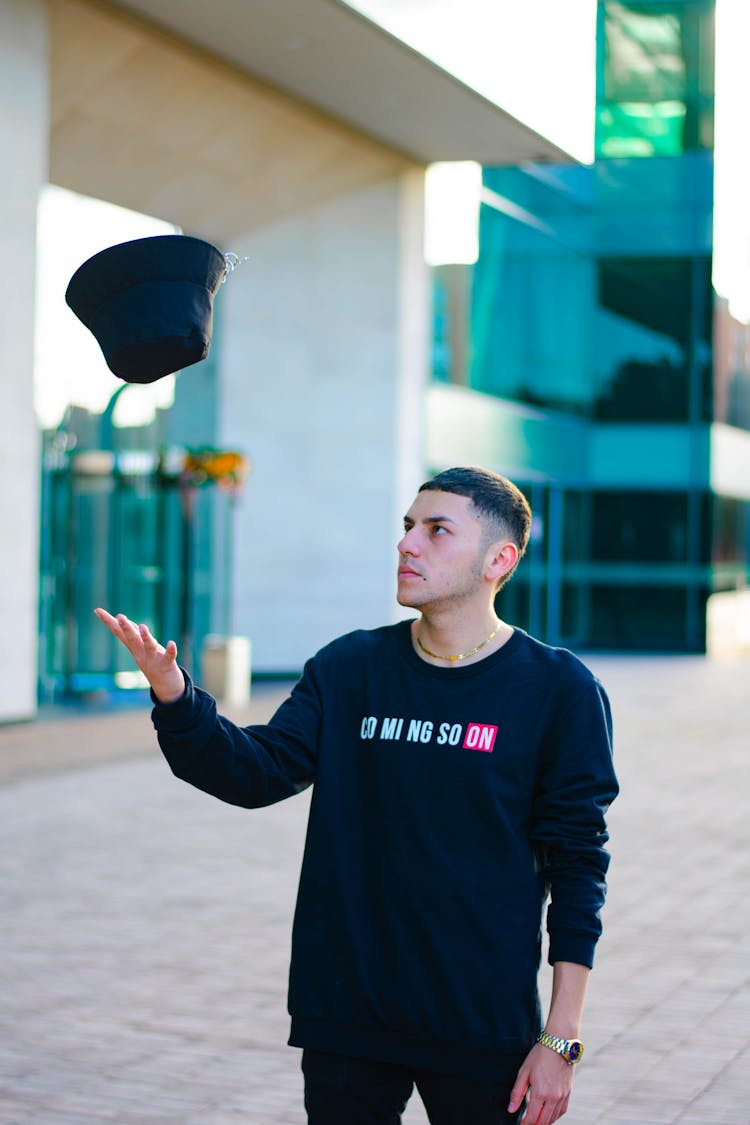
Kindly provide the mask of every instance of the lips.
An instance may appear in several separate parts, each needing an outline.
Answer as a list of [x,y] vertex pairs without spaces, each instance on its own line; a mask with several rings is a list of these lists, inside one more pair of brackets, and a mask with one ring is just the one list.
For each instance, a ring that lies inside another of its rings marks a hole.
[[398,567],[398,577],[401,578],[417,577],[422,578],[423,576],[419,573],[409,567]]

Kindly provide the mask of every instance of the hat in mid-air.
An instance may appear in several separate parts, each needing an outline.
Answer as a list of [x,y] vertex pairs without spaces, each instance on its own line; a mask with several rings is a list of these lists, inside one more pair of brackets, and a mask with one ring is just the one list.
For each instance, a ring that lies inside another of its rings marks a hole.
[[214,295],[227,274],[228,262],[224,254],[208,242],[185,235],[164,235],[133,240],[109,247],[85,261],[72,276],[65,294],[67,304],[96,338],[111,372],[130,383],[149,383],[207,358],[211,341]]

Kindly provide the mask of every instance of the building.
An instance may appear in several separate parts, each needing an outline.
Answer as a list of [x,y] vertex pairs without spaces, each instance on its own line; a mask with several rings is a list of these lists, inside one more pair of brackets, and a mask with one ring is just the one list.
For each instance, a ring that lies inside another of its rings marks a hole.
[[750,441],[748,408],[747,328],[736,322],[712,288],[714,152],[714,3],[710,0],[601,0],[598,6],[596,159],[592,166],[559,165],[486,168],[481,199],[480,253],[475,267],[447,266],[437,271],[433,384],[429,392],[429,463],[434,469],[471,460],[494,466],[525,485],[537,517],[529,558],[500,599],[502,612],[552,643],[622,651],[706,651],[708,620],[711,643],[734,646],[750,637],[747,588],[750,577]]
[[[0,420],[5,476],[3,524],[14,551],[4,552],[0,598],[16,654],[0,684],[0,720],[32,716],[37,695],[39,450],[32,401],[35,198],[45,180],[155,215],[250,259],[220,295],[216,338],[209,361],[179,377],[175,404],[163,424],[164,441],[245,449],[255,465],[218,595],[213,590],[221,533],[206,532],[198,575],[205,621],[230,581],[236,590],[232,630],[252,636],[256,671],[291,672],[333,634],[394,619],[393,542],[405,505],[426,473],[454,463],[484,463],[520,481],[537,513],[528,560],[502,594],[501,613],[549,641],[581,648],[701,652],[718,633],[732,645],[748,633],[750,454],[747,331],[712,290],[714,147],[714,0],[599,0],[596,161],[586,167],[338,0],[214,1],[211,6],[164,0],[0,0],[0,138],[15,174],[3,179],[0,236],[11,268],[2,281],[0,352],[11,389]],[[473,160],[484,166],[477,264],[426,269],[423,250],[424,168],[437,160]],[[146,617],[183,563],[171,547],[169,559],[101,555],[99,586],[74,551],[60,571],[44,571],[43,611],[64,584],[75,593],[58,617],[53,647],[71,645],[88,601],[107,600],[137,586]],[[138,473],[130,459],[129,479],[137,484],[119,498],[133,547]],[[93,671],[110,669],[103,641],[86,649]]]
[[[566,153],[338,0],[213,0],[210,4],[174,0],[0,0],[0,145],[4,159],[0,235],[5,264],[0,305],[0,352],[5,392],[0,424],[2,526],[7,546],[0,557],[0,606],[13,651],[0,678],[0,720],[30,717],[37,707],[39,577],[39,437],[33,411],[34,283],[37,196],[46,181],[153,215],[252,260],[252,269],[238,270],[222,293],[214,362],[180,376],[173,420],[176,440],[245,449],[255,462],[252,486],[238,516],[233,561],[236,589],[235,632],[251,634],[257,669],[291,671],[333,634],[394,618],[393,542],[405,506],[424,473],[424,397],[429,367],[429,279],[423,255],[424,170],[434,160],[468,159],[490,164],[566,160]],[[81,628],[81,611],[73,608],[64,619],[67,639]],[[75,554],[61,568],[80,568]]]

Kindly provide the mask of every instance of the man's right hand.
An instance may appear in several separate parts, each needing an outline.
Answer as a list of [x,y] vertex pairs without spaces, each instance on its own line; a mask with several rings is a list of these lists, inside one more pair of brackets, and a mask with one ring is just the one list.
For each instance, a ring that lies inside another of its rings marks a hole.
[[96,608],[94,613],[110,630],[117,639],[126,647],[147,679],[157,699],[164,704],[174,702],[184,694],[185,686],[183,674],[176,662],[177,646],[172,640],[168,642],[166,648],[157,642],[145,624],[137,625],[122,614],[113,616],[101,608]]

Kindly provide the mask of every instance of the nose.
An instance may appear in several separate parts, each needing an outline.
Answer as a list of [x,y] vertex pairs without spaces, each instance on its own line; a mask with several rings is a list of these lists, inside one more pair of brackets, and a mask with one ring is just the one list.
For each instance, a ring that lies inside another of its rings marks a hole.
[[404,535],[397,546],[398,553],[402,556],[408,555],[417,556],[419,552],[418,536],[416,534],[416,528],[410,528]]

